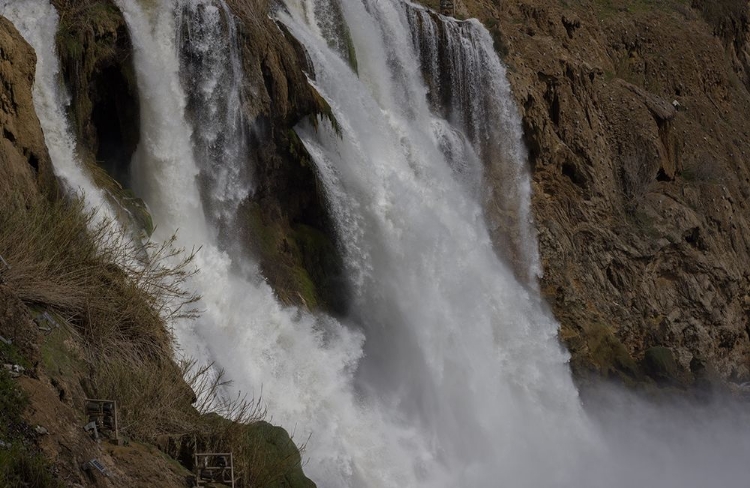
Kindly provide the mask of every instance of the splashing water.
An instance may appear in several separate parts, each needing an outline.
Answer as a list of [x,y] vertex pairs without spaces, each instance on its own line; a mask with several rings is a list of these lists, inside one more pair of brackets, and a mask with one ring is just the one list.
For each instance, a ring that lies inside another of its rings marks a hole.
[[[584,422],[565,362],[567,358],[556,340],[557,325],[543,312],[537,297],[517,283],[511,269],[496,258],[484,221],[481,200],[467,191],[482,170],[478,152],[468,145],[460,124],[452,125],[431,110],[409,27],[409,12],[401,2],[367,1],[343,3],[343,12],[350,26],[359,68],[358,77],[311,25],[310,2],[290,3],[288,12],[279,17],[306,47],[315,67],[315,85],[328,101],[341,128],[341,137],[331,128],[317,130],[306,124],[297,129],[316,163],[346,250],[346,262],[354,279],[356,301],[353,320],[366,331],[365,355],[357,372],[357,384],[379,408],[400,411],[435,447],[448,472],[437,486],[481,486],[499,479],[537,480],[538,470],[557,473],[570,461],[564,452],[551,447],[569,442],[586,443]],[[457,171],[453,155],[468,155],[466,168]],[[446,31],[465,37],[472,31],[455,29]]]
[[[241,276],[238,270],[249,267],[219,248],[214,230],[201,207],[198,170],[203,164],[190,144],[191,130],[186,118],[186,94],[180,83],[175,7],[186,7],[187,3],[152,4],[118,0],[131,32],[142,106],[141,114],[142,142],[136,154],[140,185],[138,192],[148,202],[160,227],[157,231],[164,239],[177,227],[182,246],[203,246],[197,258],[200,271],[193,284],[202,295],[203,316],[195,323],[180,324],[176,331],[179,342],[188,354],[206,360],[214,360],[228,372],[238,388],[256,395],[261,391],[273,420],[306,435],[312,431],[316,474],[336,486],[349,486],[354,478],[366,479],[369,486],[409,485],[410,461],[389,451],[389,446],[409,442],[413,435],[408,428],[397,426],[386,414],[362,403],[354,390],[352,377],[361,354],[362,335],[343,326],[330,318],[315,316],[294,308],[284,308],[276,300],[271,289],[259,275]],[[365,449],[379,460],[384,459],[394,468],[383,471],[385,463],[368,460],[360,449]],[[244,165],[246,161],[230,160],[224,164]],[[209,186],[208,200],[221,200],[221,196],[211,195]],[[222,43],[211,48],[215,50],[227,49]],[[203,34],[201,43],[212,37]]]
[[202,0],[195,0],[182,3],[179,7],[178,29],[180,36],[178,45],[182,55],[181,70],[184,85],[190,87],[187,94],[187,113],[192,126],[199,128],[193,135],[195,154],[201,173],[201,179],[207,187],[204,193],[208,195],[206,202],[214,220],[232,220],[236,215],[239,204],[247,198],[251,190],[251,181],[247,174],[247,166],[238,163],[247,160],[247,138],[242,108],[242,71],[234,19],[225,3]]

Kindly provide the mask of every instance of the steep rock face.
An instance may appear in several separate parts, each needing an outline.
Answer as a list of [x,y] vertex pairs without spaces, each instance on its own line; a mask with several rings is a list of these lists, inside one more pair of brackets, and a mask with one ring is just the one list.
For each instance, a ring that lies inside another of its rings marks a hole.
[[25,197],[37,197],[40,189],[51,194],[56,188],[55,181],[40,124],[35,112],[32,97],[32,90],[36,66],[36,57],[34,52],[8,20],[0,17],[0,93],[0,124],[2,131],[0,138],[0,192],[18,191]]
[[63,77],[71,95],[71,113],[77,138],[79,155],[93,171],[100,185],[109,186],[101,174],[96,173],[96,163],[124,187],[129,186],[129,165],[139,140],[138,96],[132,57],[132,44],[123,16],[111,0],[53,0],[60,16],[59,29],[57,35],[57,49],[60,57]]
[[750,372],[750,142],[750,96],[746,85],[747,35],[747,1],[694,2],[695,9],[680,2],[575,2],[467,0],[458,3],[457,14],[477,16],[488,26],[509,69],[509,75],[522,115],[533,174],[534,208],[545,272],[541,287],[561,325],[561,336],[571,351],[573,369],[581,379],[594,372],[631,382],[644,380],[644,374],[662,382],[664,373],[651,374],[654,354],[668,347],[677,366],[670,370],[670,382],[689,384],[717,374],[725,380],[747,379]]
[[343,311],[344,303],[341,282],[341,263],[333,239],[332,225],[325,207],[325,199],[314,170],[314,165],[292,128],[302,119],[308,117],[331,117],[328,105],[307,81],[307,75],[315,77],[303,48],[284,28],[269,18],[270,4],[265,0],[228,0],[228,4],[237,16],[246,86],[244,108],[249,121],[254,172],[255,192],[244,208],[249,224],[247,241],[254,243],[256,253],[260,254],[263,271],[282,301],[314,308],[319,307],[335,313]]
[[[302,48],[269,18],[269,2],[252,0],[228,0],[228,4],[237,17],[245,81],[243,107],[248,121],[251,151],[247,163],[253,170],[255,192],[243,206],[239,231],[245,234],[251,252],[260,257],[263,272],[281,299],[287,303],[336,310],[342,309],[339,287],[340,267],[323,199],[308,155],[291,128],[301,119],[327,113],[329,109],[323,100],[307,82],[305,72],[308,68]],[[132,44],[124,18],[111,0],[53,0],[61,16],[57,42],[65,80],[72,97],[71,107],[81,155],[92,171],[99,185],[107,188],[138,215],[144,214],[145,227],[151,228],[140,201],[117,186],[129,187],[129,164],[139,140],[138,97],[131,52]]]

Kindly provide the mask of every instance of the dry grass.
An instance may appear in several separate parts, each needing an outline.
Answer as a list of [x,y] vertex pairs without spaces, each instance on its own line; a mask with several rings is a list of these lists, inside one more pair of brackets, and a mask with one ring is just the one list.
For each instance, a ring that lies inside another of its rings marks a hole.
[[148,243],[137,246],[123,238],[115,224],[95,218],[93,213],[85,211],[80,200],[50,202],[43,199],[26,199],[10,194],[1,194],[0,199],[0,253],[11,267],[0,270],[0,278],[23,301],[31,307],[56,313],[72,326],[92,375],[91,381],[97,393],[118,400],[127,412],[126,431],[137,436],[155,430],[154,425],[164,425],[163,429],[172,429],[197,413],[190,406],[194,394],[182,379],[181,370],[173,361],[173,338],[169,324],[176,319],[194,317],[198,312],[195,307],[198,297],[186,290],[185,283],[193,272],[194,253],[185,254],[174,246],[174,238],[163,244]]
[[183,287],[192,272],[193,253],[181,259],[182,250],[174,248],[174,239],[160,245],[149,243],[139,246],[123,239],[113,223],[105,221],[96,223],[94,213],[84,211],[80,200],[50,202],[43,200],[30,201],[11,195],[1,195],[0,200],[0,252],[12,268],[2,271],[2,278],[26,304],[54,311],[66,318],[83,338],[93,356],[116,357],[124,354],[130,361],[172,357],[172,336],[165,324],[177,318],[194,316],[197,312],[193,306],[198,298]]
[[152,441],[159,435],[196,437],[205,448],[233,452],[240,486],[274,486],[281,480],[302,479],[300,450],[283,430],[261,421],[265,415],[262,398],[250,399],[241,394],[229,394],[230,386],[222,370],[211,364],[200,366],[194,361],[175,363],[170,322],[195,317],[197,296],[187,291],[185,286],[193,271],[193,253],[185,253],[174,247],[174,239],[160,245],[148,243],[138,247],[124,240],[113,223],[98,223],[95,215],[86,211],[78,199],[50,202],[43,199],[27,199],[5,193],[0,195],[0,253],[11,268],[0,267],[0,280],[31,308],[53,312],[64,319],[81,351],[85,365],[74,372],[92,390],[87,393],[117,401],[122,433],[134,439]]
[[225,379],[224,371],[211,364],[200,366],[194,361],[182,362],[183,375],[198,398],[194,405],[202,415],[193,434],[201,452],[233,452],[235,473],[239,486],[251,486],[255,488],[282,486],[303,486],[302,456],[307,444],[297,445],[285,430],[263,421],[267,414],[261,397],[251,399],[241,393],[228,393],[231,382]]

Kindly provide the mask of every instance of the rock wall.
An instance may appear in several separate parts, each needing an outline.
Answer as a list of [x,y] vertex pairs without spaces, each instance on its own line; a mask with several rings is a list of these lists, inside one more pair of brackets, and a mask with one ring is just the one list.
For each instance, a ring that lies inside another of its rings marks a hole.
[[315,77],[303,47],[279,24],[270,19],[268,14],[273,6],[266,0],[227,0],[228,5],[237,16],[246,86],[244,108],[250,122],[251,145],[253,151],[251,164],[254,170],[255,192],[245,207],[247,227],[247,242],[253,243],[255,252],[260,255],[263,272],[282,301],[311,308],[320,308],[332,313],[343,313],[346,303],[342,274],[342,263],[333,238],[334,232],[326,208],[325,198],[314,169],[314,164],[292,128],[305,117],[331,117],[330,107],[307,81],[307,76]]
[[122,14],[110,0],[52,0],[60,15],[59,29],[56,37],[63,77],[71,95],[71,112],[74,128],[79,142],[78,149],[79,154],[91,168],[97,163],[113,178],[125,187],[129,187],[129,165],[139,140],[139,110],[137,86],[132,58],[132,43]]
[[621,1],[465,0],[457,4],[457,15],[475,15],[487,25],[506,64],[522,116],[533,174],[534,208],[545,272],[540,285],[561,325],[560,336],[572,353],[572,367],[580,380],[599,375],[630,383],[655,382],[687,385],[720,379],[738,382],[750,377],[750,120],[750,94],[747,88],[749,2],[736,0],[680,2]]
[[7,19],[0,17],[0,107],[0,126],[2,130],[0,137],[0,192],[8,192],[16,191],[24,197],[34,198],[39,196],[39,189],[52,195],[56,188],[55,180],[41,127],[35,112],[32,97],[32,90],[36,66],[36,56],[32,48],[28,45],[15,28]]

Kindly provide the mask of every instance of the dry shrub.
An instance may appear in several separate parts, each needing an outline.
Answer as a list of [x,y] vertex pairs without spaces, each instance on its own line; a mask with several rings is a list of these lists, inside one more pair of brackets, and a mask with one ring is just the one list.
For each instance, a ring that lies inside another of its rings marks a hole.
[[172,336],[165,324],[168,320],[196,315],[195,303],[199,298],[185,289],[185,282],[193,272],[192,265],[194,252],[180,259],[182,251],[174,247],[174,239],[162,244],[147,243],[140,245],[124,239],[114,223],[95,218],[95,213],[85,211],[79,199],[65,201],[27,200],[11,195],[1,195],[0,200],[0,253],[11,266],[2,272],[2,278],[26,304],[54,311],[66,318],[83,338],[93,356],[117,357],[122,354],[127,360],[170,359],[172,352]]
[[213,364],[198,366],[195,361],[183,361],[182,366],[186,380],[196,394],[197,399],[194,405],[202,415],[189,442],[197,442],[199,452],[232,452],[237,486],[251,486],[255,488],[283,486],[306,486],[302,466],[302,456],[307,443],[297,445],[284,429],[263,421],[267,413],[261,396],[257,398],[249,398],[241,393],[229,394],[231,381],[225,379],[225,372],[221,369],[216,369]]
[[11,268],[0,267],[0,279],[32,308],[54,312],[65,319],[65,327],[71,326],[88,364],[90,378],[78,378],[91,386],[90,394],[117,401],[121,431],[131,438],[151,441],[161,434],[198,439],[201,449],[233,452],[239,486],[274,486],[282,480],[303,479],[300,450],[284,430],[262,421],[265,416],[262,399],[249,399],[240,393],[231,394],[224,372],[211,364],[200,366],[192,359],[175,364],[172,347],[173,339],[169,323],[173,320],[195,317],[197,296],[187,291],[185,285],[193,272],[193,253],[184,254],[174,246],[174,238],[161,245],[151,243],[136,246],[124,239],[114,223],[99,220],[94,213],[87,212],[79,199],[52,202],[42,199],[25,199],[16,195],[0,194],[0,252]]
[[126,239],[115,224],[86,211],[79,199],[51,202],[44,199],[27,199],[11,194],[1,194],[0,199],[0,253],[11,267],[0,270],[0,279],[30,307],[56,313],[74,328],[92,373],[91,380],[97,395],[117,399],[132,425],[125,424],[125,430],[138,436],[152,431],[155,424],[164,424],[163,429],[171,429],[190,416],[193,393],[183,380],[180,369],[173,361],[173,337],[168,324],[173,320],[193,317],[198,313],[195,307],[198,297],[186,290],[185,283],[194,271],[192,264],[195,253],[184,254],[174,246],[174,238],[162,244],[148,243],[138,245]]
[[171,361],[152,362],[133,367],[139,360],[135,359],[118,358],[110,361],[101,361],[96,369],[92,383],[99,396],[117,401],[120,430],[132,438],[149,441],[162,434],[185,434],[193,431],[200,421],[200,415],[191,405],[196,396],[182,378],[180,368]]

